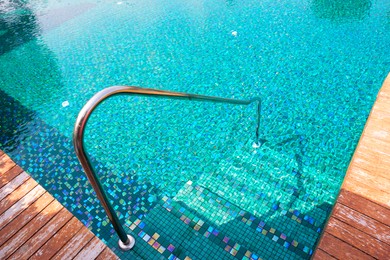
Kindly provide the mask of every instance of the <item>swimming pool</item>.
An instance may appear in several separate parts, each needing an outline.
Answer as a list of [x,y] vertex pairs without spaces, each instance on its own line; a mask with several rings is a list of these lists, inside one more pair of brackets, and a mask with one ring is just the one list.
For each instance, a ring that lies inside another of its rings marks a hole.
[[0,147],[6,152],[80,219],[112,247],[116,247],[117,239],[90,187],[73,152],[71,136],[77,112],[95,92],[112,85],[125,84],[217,96],[247,99],[259,95],[263,100],[261,136],[265,143],[259,148],[253,148],[255,124],[255,106],[247,107],[123,96],[108,100],[94,113],[87,130],[88,150],[120,215],[138,241],[133,252],[114,251],[122,258],[154,259],[161,256],[198,259],[217,258],[236,259],[309,258],[336,197],[350,159],[378,90],[390,66],[390,2],[383,0],[374,1],[362,0],[353,2],[316,0],[308,1],[151,1],[48,1],[44,4],[28,3],[18,6],[6,2],[0,6],[0,47],[1,124]]

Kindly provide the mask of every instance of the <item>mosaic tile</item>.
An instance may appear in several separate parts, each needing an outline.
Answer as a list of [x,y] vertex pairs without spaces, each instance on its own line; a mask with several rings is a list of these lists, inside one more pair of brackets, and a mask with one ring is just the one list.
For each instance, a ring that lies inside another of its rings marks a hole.
[[[240,212],[236,215],[240,216],[239,220],[249,226],[255,229],[265,235],[269,232],[272,234],[274,234],[276,230],[273,228],[268,227],[264,230],[265,223],[254,216],[250,213],[240,209],[235,205],[231,205],[229,210],[225,208],[223,209],[217,205],[218,210],[213,212],[220,212],[217,214],[224,214],[228,213],[232,216],[235,216],[235,214],[231,214],[230,211],[232,209],[237,212]],[[193,209],[198,209],[199,206],[204,204],[206,202],[199,200],[197,196],[191,196],[190,191],[194,190],[190,188],[191,182],[188,182],[184,189],[181,190],[178,194],[177,199],[185,201],[189,205],[195,208]],[[211,192],[207,192],[207,196],[211,198],[219,196]],[[219,205],[225,205],[225,200],[219,197]],[[194,189],[197,190],[202,190],[204,191],[207,190],[199,186],[195,186]],[[202,214],[209,217],[206,212],[207,211],[202,211]],[[205,207],[211,210],[210,205]],[[187,198],[193,198],[189,200]],[[312,230],[313,235],[314,234]],[[285,221],[287,220],[282,220]],[[307,234],[307,229],[306,232]]]
[[[40,4],[12,2],[0,15],[0,148],[6,152],[78,218],[109,245],[123,259],[205,259],[216,255],[221,259],[272,259],[275,254],[285,259],[306,258],[310,256],[330,211],[375,96],[388,69],[389,33],[387,11],[389,5],[383,0],[360,6],[358,1],[347,8],[336,9],[316,1],[275,2],[267,1],[202,1],[198,3],[178,1],[64,1],[50,0]],[[86,138],[91,159],[120,218],[137,240],[137,249],[126,254],[116,249],[117,238],[74,154],[71,139],[73,125],[78,112],[89,98],[104,87],[118,84],[130,84],[226,97],[247,98],[258,95],[263,99],[261,134],[262,147],[253,149],[255,118],[254,107],[149,99],[141,97],[117,97],[102,105],[91,118]],[[181,196],[180,192],[189,179],[196,184],[179,206],[171,204]],[[179,233],[173,227],[165,233],[158,231],[158,222],[180,224]],[[167,214],[158,219],[154,211]],[[193,246],[188,240],[195,241],[200,247]],[[260,247],[270,249],[254,253]],[[215,210],[214,214],[206,214],[211,209]],[[171,244],[174,248],[172,252],[167,249]]]
[[[268,234],[273,234],[269,237],[273,242],[278,242],[279,238],[276,234],[280,234],[279,236],[284,240],[292,241],[293,244],[296,248],[298,245],[296,241],[286,237],[286,235],[276,231],[276,229],[272,228],[267,228],[267,230],[260,228],[256,230],[265,236]],[[241,245],[237,243],[230,245],[229,243],[230,239],[227,235],[220,238],[224,244],[228,244],[224,247],[225,251],[232,253],[235,256],[237,252],[239,252]],[[197,225],[191,225],[191,218],[189,222],[188,219],[187,214],[189,214],[188,210],[186,210],[181,206],[176,216],[184,223],[191,226],[195,227]],[[218,237],[219,231],[213,227],[207,224],[204,228],[203,236],[207,238],[211,238]],[[307,245],[304,248],[300,245],[298,253],[302,256],[309,253]],[[165,199],[164,202],[163,207],[167,207],[167,203],[176,203],[169,199]],[[257,221],[254,223],[259,223],[257,227],[265,227],[266,223]],[[246,216],[247,212],[240,210],[240,216]],[[289,248],[289,243],[281,243],[285,248]],[[173,210],[168,210],[170,213],[176,213],[171,211]],[[193,229],[199,232],[199,229]],[[257,220],[253,217],[252,218],[253,220]],[[174,206],[169,208],[175,208]],[[235,249],[232,251],[230,250]]]

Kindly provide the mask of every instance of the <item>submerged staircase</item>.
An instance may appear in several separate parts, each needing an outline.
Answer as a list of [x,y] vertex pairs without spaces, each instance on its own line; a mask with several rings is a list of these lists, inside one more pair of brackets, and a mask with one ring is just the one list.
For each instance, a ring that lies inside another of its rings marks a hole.
[[[296,166],[297,162],[289,156],[274,152],[265,145],[261,148],[253,149],[249,143],[239,149],[230,157],[223,160],[215,171],[211,173],[205,173],[196,181],[189,180],[177,193],[174,197],[164,196],[147,212],[130,216],[126,221],[126,225],[136,234],[141,243],[148,243],[158,253],[169,259],[237,259],[310,259],[323,224],[310,215],[301,210],[311,203],[310,199],[299,193],[293,194],[297,187],[298,181],[286,183],[286,178],[278,181],[277,177],[273,176],[280,170],[276,165],[285,165]],[[257,165],[263,156],[269,156],[273,164],[263,167],[261,171],[255,170],[261,168]],[[310,212],[324,215],[324,220],[329,208],[315,208]],[[300,174],[297,172],[290,172],[292,176]],[[142,215],[141,219],[135,216]]]
[[[132,249],[135,240],[148,251],[148,259],[168,258],[173,259],[293,259],[311,258],[310,257],[330,207],[314,207],[312,203],[316,195],[306,191],[304,182],[316,172],[304,167],[301,160],[301,152],[299,147],[304,137],[300,136],[292,136],[283,141],[288,149],[283,151],[270,146],[265,142],[259,147],[258,143],[252,145],[253,140],[235,150],[233,154],[227,155],[213,172],[204,172],[197,180],[190,180],[172,197],[163,195],[150,207],[142,207],[120,216],[126,225],[126,230],[121,224],[115,209],[111,204],[85,152],[83,145],[84,129],[90,114],[105,98],[123,93],[135,95],[164,97],[245,105],[258,101],[257,116],[256,140],[259,140],[261,100],[257,98],[246,100],[229,99],[135,87],[119,86],[103,90],[95,95],[81,111],[76,122],[73,139],[77,155],[85,171],[115,230],[120,238],[119,245],[122,250]],[[126,258],[126,252],[122,252],[118,255]]]

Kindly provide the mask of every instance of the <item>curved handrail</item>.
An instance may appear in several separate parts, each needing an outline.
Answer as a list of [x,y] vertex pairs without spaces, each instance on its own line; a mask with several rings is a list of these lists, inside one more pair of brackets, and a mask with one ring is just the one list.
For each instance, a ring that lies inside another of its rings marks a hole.
[[259,129],[260,123],[261,101],[259,97],[253,98],[249,100],[242,100],[200,95],[177,92],[152,89],[129,86],[113,86],[102,90],[94,95],[81,110],[76,121],[73,134],[73,143],[76,154],[90,182],[108,217],[120,239],[118,243],[120,248],[124,250],[129,250],[135,245],[135,239],[126,233],[117,216],[111,204],[108,199],[106,194],[86,154],[84,147],[84,131],[90,115],[97,106],[104,100],[115,95],[122,94],[126,94],[144,96],[165,97],[179,99],[184,99],[196,101],[204,101],[224,103],[247,105],[258,101],[257,118],[257,123],[256,134],[257,142],[259,142]]

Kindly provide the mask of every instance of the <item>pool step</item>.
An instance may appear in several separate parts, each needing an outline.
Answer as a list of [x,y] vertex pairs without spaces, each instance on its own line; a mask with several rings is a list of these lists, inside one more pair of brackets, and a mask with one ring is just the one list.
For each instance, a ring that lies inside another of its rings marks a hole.
[[[313,216],[308,215],[306,218],[310,224],[321,227],[328,213],[331,209],[330,204],[324,204],[320,207],[315,207],[310,195],[304,192],[304,188],[302,183],[307,181],[306,179],[302,180],[302,174],[297,162],[293,161],[294,154],[287,155],[271,151],[267,148],[261,149],[253,149],[247,145],[236,150],[234,154],[221,162],[219,167],[215,172],[203,174],[195,184],[205,187],[229,201],[234,203],[256,215],[267,214],[270,208],[282,210],[299,215],[302,212],[311,212]],[[272,157],[265,160],[272,163],[265,164],[262,158],[265,156]]]
[[[225,250],[227,243],[222,243],[224,238],[221,233],[219,236],[211,236],[210,230],[212,230],[211,226],[206,222],[197,216],[195,212],[191,212],[186,205],[172,203],[166,198],[163,200],[167,199],[164,204],[161,204],[152,211],[145,220],[145,222],[150,224],[162,236],[168,238],[176,247],[175,254],[181,259],[186,256],[190,257],[192,259],[206,259],[213,255],[217,259],[234,259],[233,255],[229,255],[229,252]],[[234,245],[231,245],[232,249],[236,243],[228,241]],[[245,251],[248,251],[243,248],[240,249]],[[237,250],[238,246],[235,247]]]
[[[125,216],[126,222],[139,242],[150,249],[150,255],[158,256],[160,254],[167,258],[192,259],[204,259],[210,256],[210,252],[220,259],[235,259],[248,255],[268,259],[273,257],[276,250],[280,250],[291,258],[309,258],[321,228],[321,222],[316,221],[309,211],[305,211],[300,208],[293,208],[308,202],[297,192],[299,184],[294,178],[299,179],[300,174],[298,165],[291,155],[271,153],[266,146],[263,150],[250,148],[246,146],[239,149],[233,154],[222,161],[218,170],[210,174],[204,173],[194,183],[190,181],[179,190],[173,198],[165,196],[146,207],[141,203]],[[139,194],[146,198],[155,192],[146,187],[147,193]],[[279,180],[278,175],[291,177],[294,181]],[[264,161],[271,162],[265,166],[262,159],[265,155],[273,158]],[[293,169],[290,176],[281,174],[287,169]],[[321,214],[327,210],[319,208]],[[296,201],[291,202],[291,198]]]
[[[222,233],[229,234],[231,238],[248,248],[261,250],[256,247],[257,243],[253,244],[252,240],[246,241],[245,238],[254,234],[261,235],[278,243],[287,248],[291,245],[300,246],[295,251],[302,256],[310,255],[312,249],[321,230],[311,224],[307,220],[307,216],[296,216],[299,214],[284,211],[270,210],[266,215],[257,216],[236,205],[207,189],[198,185],[194,185],[189,181],[183,189],[175,196],[174,201],[186,205],[204,219],[214,224]],[[241,233],[245,230],[245,235]]]
[[[209,259],[211,255],[217,259],[235,259],[230,253],[222,248],[220,244],[213,242],[209,236],[203,235],[204,229],[198,230],[194,229],[193,221],[189,221],[187,216],[181,213],[185,212],[179,204],[172,206],[164,203],[168,200],[164,198],[165,202],[157,204],[142,220],[133,216],[126,220],[126,224],[136,237],[137,243],[147,243],[156,253],[160,253],[164,257],[170,259]],[[194,220],[198,219],[192,215],[189,215]],[[204,224],[199,220],[202,226]],[[157,256],[152,259],[157,259]]]
[[[278,190],[271,192],[267,191],[267,187],[269,189],[263,181],[256,180],[256,184],[252,188],[237,190],[236,188],[240,186],[240,181],[235,178],[229,179],[229,174],[227,173],[224,180],[222,177],[210,175],[199,180],[196,185],[203,187],[218,196],[245,209],[255,215],[261,216],[262,215],[279,214],[295,220],[299,224],[304,225],[319,233],[323,225],[323,219],[317,220],[311,215],[312,211],[305,211],[295,208],[289,208],[296,205],[292,203],[288,204],[281,200],[282,197],[293,196]],[[318,217],[318,211],[322,215],[326,214],[327,210],[324,208],[318,208],[315,215]],[[242,187],[247,184],[242,184]]]
[[[173,256],[181,259],[187,257],[197,259],[198,253],[203,251],[193,247],[191,241],[197,240],[196,244],[204,248],[210,248],[220,258],[233,257],[235,253],[241,256],[243,252],[264,258],[272,258],[274,250],[264,250],[270,248],[277,248],[293,258],[309,258],[322,226],[322,222],[313,217],[310,210],[303,210],[305,203],[312,203],[308,196],[304,197],[298,190],[300,185],[299,180],[301,176],[299,165],[294,159],[294,153],[286,154],[274,152],[265,146],[257,149],[252,148],[250,144],[239,148],[232,155],[221,161],[219,169],[210,174],[204,172],[196,182],[187,182],[176,194],[173,198],[165,197],[147,210],[141,210],[131,217],[131,221],[127,222],[130,227],[140,229],[136,232],[137,236],[151,245],[155,250],[158,245],[163,248],[177,249],[168,252]],[[159,238],[158,243],[153,247],[155,241],[151,240],[155,232]],[[327,208],[318,208],[320,214],[326,214]],[[292,170],[290,174],[283,173],[288,169]],[[265,161],[264,156],[270,157]],[[170,257],[166,251],[165,256]],[[145,233],[145,228],[150,230]],[[224,239],[232,244],[227,244]]]
[[[176,257],[180,259],[209,259],[211,256],[214,259],[267,259],[273,256],[273,251],[267,250],[272,246],[278,245],[268,237],[250,228],[250,233],[242,234],[241,240],[247,240],[250,236],[252,241],[256,246],[257,252],[253,249],[249,249],[239,242],[233,239],[233,233],[241,232],[243,227],[235,228],[241,224],[237,221],[230,226],[231,231],[228,233],[221,232],[218,227],[214,225],[209,221],[197,216],[196,212],[183,203],[177,202],[167,197],[164,197],[161,205],[160,203],[148,213],[146,217],[142,220],[131,218],[132,223],[128,223],[129,227],[137,236],[138,240],[142,238],[141,243],[147,243],[166,258],[173,259]],[[294,252],[286,250],[287,248],[280,247],[281,250],[292,258],[300,258]]]
[[137,237],[140,243],[147,243],[156,252],[162,253],[164,257],[177,257],[181,259],[204,259],[212,255],[219,259],[268,259],[274,256],[274,250],[280,250],[283,254],[292,258],[309,258],[311,254],[311,248],[293,238],[288,236],[280,230],[254,216],[248,212],[241,209],[200,186],[194,186],[189,181],[174,198],[164,197],[149,211],[144,212],[142,220],[133,215],[125,222]]

